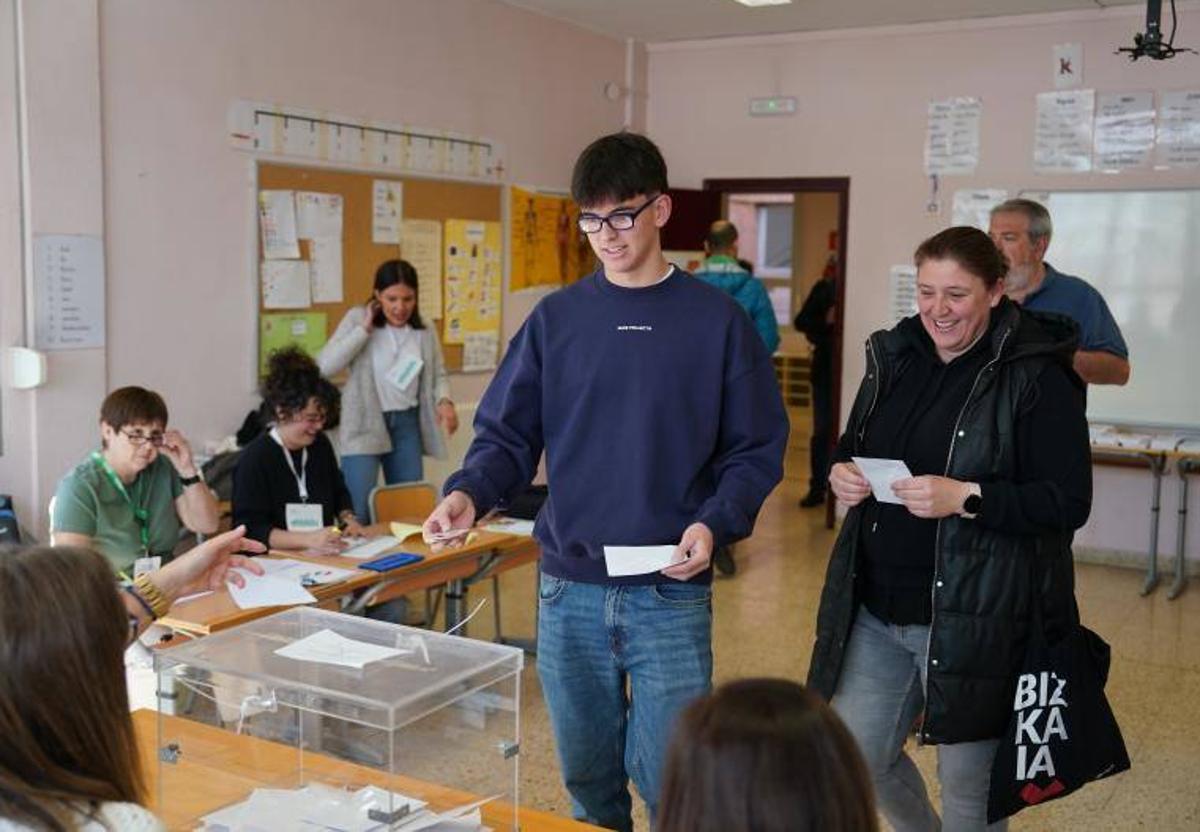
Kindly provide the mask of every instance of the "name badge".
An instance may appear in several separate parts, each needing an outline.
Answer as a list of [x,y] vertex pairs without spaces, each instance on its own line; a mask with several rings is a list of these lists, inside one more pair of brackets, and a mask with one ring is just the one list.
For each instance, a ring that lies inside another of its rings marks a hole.
[[161,566],[162,557],[158,556],[138,557],[135,561],[133,569],[133,577],[136,578],[140,575],[158,570]]
[[420,372],[423,367],[423,360],[416,356],[402,356],[396,362],[391,369],[389,376],[393,384],[400,389],[406,389]]
[[323,512],[321,504],[305,503],[287,503],[286,508],[286,522],[288,531],[309,531],[321,529],[323,525]]

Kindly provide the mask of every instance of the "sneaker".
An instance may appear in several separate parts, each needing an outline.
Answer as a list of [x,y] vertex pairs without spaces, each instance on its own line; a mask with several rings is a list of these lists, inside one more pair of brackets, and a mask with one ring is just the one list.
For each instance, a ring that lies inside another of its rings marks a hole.
[[823,490],[816,490],[810,489],[808,493],[799,501],[799,506],[803,508],[810,508],[820,506],[826,504],[826,492]]
[[732,576],[736,571],[736,565],[730,547],[726,546],[720,546],[715,551],[713,560],[717,571],[722,574]]

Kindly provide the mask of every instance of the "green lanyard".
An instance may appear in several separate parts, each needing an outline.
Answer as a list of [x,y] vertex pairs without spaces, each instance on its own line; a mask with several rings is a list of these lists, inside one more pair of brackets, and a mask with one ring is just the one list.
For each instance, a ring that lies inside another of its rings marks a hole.
[[100,452],[92,452],[91,458],[104,472],[112,484],[125,500],[131,509],[139,527],[142,551],[142,555],[149,555],[149,513],[146,509],[135,504],[121,479]]

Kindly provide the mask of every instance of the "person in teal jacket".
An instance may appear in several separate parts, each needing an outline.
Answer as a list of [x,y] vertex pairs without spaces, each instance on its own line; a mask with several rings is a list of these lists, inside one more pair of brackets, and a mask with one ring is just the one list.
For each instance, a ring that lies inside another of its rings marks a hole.
[[775,314],[766,290],[762,283],[737,261],[738,232],[736,227],[727,220],[718,220],[712,224],[704,242],[706,259],[694,275],[698,278],[732,296],[749,314],[769,353],[775,353],[780,340]]

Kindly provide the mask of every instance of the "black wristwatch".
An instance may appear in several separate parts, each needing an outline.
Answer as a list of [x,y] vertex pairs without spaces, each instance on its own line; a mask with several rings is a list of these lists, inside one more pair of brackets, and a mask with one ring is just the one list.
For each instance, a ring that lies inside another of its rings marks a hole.
[[980,493],[977,493],[973,490],[964,500],[959,514],[971,520],[980,513],[982,506],[982,497]]
[[192,476],[180,478],[181,485],[186,488],[203,481],[199,473]]

